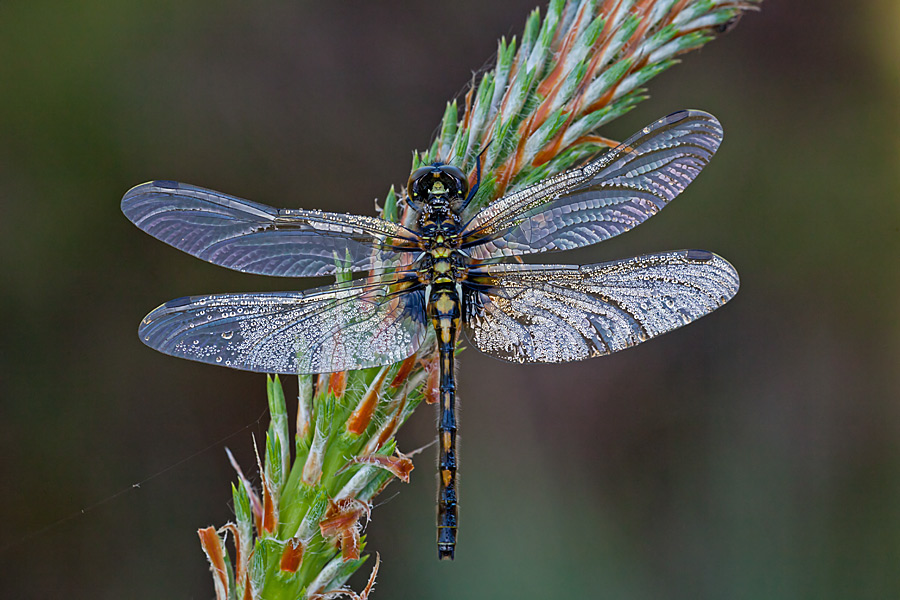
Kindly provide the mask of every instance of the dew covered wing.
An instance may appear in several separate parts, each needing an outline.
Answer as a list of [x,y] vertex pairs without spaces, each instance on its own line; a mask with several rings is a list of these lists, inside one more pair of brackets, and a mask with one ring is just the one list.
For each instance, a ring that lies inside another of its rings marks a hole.
[[385,287],[350,286],[323,287],[304,293],[227,294],[181,298],[162,305],[146,316],[139,327],[139,335],[147,345],[167,354],[213,364],[252,371],[287,374],[306,373],[323,373],[383,365],[402,360],[416,351],[424,338],[424,296],[421,290],[387,295]]
[[677,328],[711,312],[731,299],[738,292],[739,280],[735,269],[721,257],[705,251],[688,250],[642,256],[619,261],[583,266],[566,266],[501,264],[484,267],[475,276],[491,287],[482,292],[473,292],[468,299],[466,333],[472,343],[487,354],[514,362],[567,362],[615,352]]
[[156,181],[137,186],[126,193],[120,204],[124,214],[141,229],[160,240],[203,260],[242,272],[276,276],[300,277],[330,275],[339,270],[379,272],[400,265],[403,255],[394,250],[397,244],[411,244],[409,232],[398,225],[373,217],[297,209],[278,209],[218,192],[178,182]]
[[538,252],[568,250],[597,243],[632,229],[657,213],[685,189],[699,174],[719,147],[723,136],[721,125],[713,116],[701,111],[680,111],[653,123],[599,158],[585,165],[554,176],[500,199],[479,212],[467,225],[463,235],[464,245],[471,257],[478,260]]

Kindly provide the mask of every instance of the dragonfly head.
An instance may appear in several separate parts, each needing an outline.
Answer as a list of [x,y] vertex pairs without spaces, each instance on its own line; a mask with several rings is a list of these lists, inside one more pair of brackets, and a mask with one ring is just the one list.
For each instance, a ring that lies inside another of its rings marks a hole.
[[435,162],[434,164],[422,167],[414,171],[410,176],[407,187],[407,202],[419,213],[426,207],[439,211],[458,211],[465,201],[468,190],[468,179],[461,169],[454,166]]

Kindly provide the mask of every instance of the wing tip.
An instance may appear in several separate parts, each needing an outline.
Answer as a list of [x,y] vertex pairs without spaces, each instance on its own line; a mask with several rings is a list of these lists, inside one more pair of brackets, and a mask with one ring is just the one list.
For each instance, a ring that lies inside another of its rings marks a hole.
[[736,269],[728,260],[717,254],[706,250],[696,249],[684,250],[684,258],[689,261],[699,263],[714,263],[716,267],[728,273],[731,279],[730,294],[722,297],[722,304],[724,304],[732,299],[738,293],[740,286],[740,280],[739,275]]
[[662,123],[668,125],[673,124],[679,122],[683,120],[689,116],[690,111],[686,109],[682,109],[671,113],[667,115],[661,119]]
[[698,249],[688,249],[685,255],[686,259],[693,261],[702,262],[708,262],[714,259],[716,255],[710,251]]
[[157,188],[160,190],[174,190],[181,189],[185,185],[179,182],[171,180],[153,180],[136,185],[131,188],[124,194],[123,199],[133,197],[139,195]]
[[129,220],[135,221],[136,215],[134,214],[135,208],[146,194],[156,192],[166,192],[180,189],[185,186],[177,181],[167,180],[154,180],[136,185],[128,190],[123,196],[119,207]]
[[720,139],[724,137],[724,130],[720,122],[715,116],[708,112],[697,109],[684,109],[673,112],[659,120],[661,125],[674,125],[689,119],[706,121],[713,129],[715,133]]
[[661,121],[666,124],[674,124],[689,118],[702,119],[714,121],[718,123],[718,120],[715,116],[708,112],[700,109],[682,109],[671,113],[662,118]]

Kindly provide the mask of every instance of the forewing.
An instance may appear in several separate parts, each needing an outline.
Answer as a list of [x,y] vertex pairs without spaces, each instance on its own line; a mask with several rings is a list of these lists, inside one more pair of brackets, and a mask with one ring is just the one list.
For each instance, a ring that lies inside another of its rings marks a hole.
[[501,199],[482,210],[468,223],[462,235],[462,244],[474,259],[481,260],[504,256],[577,248],[599,242],[631,229],[655,214],[684,189],[706,165],[721,143],[723,131],[715,117],[702,111],[679,111],[653,123],[595,161],[552,177]]
[[409,231],[396,224],[376,218],[298,209],[279,209],[198,187],[171,181],[157,181],[136,186],[126,193],[121,203],[123,213],[141,229],[160,240],[201,259],[243,272],[268,275],[297,277],[329,275],[341,270],[376,272],[398,266],[403,260],[399,248],[415,243]]
[[187,297],[168,302],[146,315],[139,328],[139,335],[146,345],[169,355],[251,371],[286,374],[331,372],[377,366],[399,361],[413,354],[419,347],[425,335],[424,291],[418,290],[398,291],[387,285],[338,284],[305,292],[234,294]]
[[619,351],[682,326],[711,312],[731,299],[738,292],[739,280],[735,269],[721,257],[706,251],[686,250],[638,257],[606,263],[578,266],[502,264],[484,266],[471,276],[482,291],[473,291],[467,300],[466,334],[471,342],[486,354],[514,362],[568,362]]

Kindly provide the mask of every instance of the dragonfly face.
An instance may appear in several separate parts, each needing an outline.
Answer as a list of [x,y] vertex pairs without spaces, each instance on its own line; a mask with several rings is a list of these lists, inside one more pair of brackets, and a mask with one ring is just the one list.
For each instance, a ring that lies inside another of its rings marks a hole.
[[408,200],[415,205],[427,201],[431,202],[444,199],[450,202],[463,202],[468,192],[468,180],[462,170],[455,166],[439,163],[419,168],[411,174],[407,184]]
[[426,238],[436,235],[440,232],[455,235],[459,230],[460,221],[458,213],[466,199],[468,191],[468,180],[460,169],[451,165],[436,164],[420,168],[413,172],[409,178],[407,202],[417,213],[418,234]]
[[396,363],[418,352],[429,326],[435,331],[440,358],[438,549],[440,558],[453,558],[457,523],[454,353],[460,329],[483,353],[514,362],[567,362],[616,352],[682,326],[716,309],[735,296],[739,285],[736,270],[720,256],[701,250],[679,250],[590,265],[542,265],[501,262],[507,257],[577,248],[597,243],[635,227],[662,209],[698,175],[722,142],[722,127],[712,115],[699,111],[679,111],[653,123],[597,159],[504,196],[463,221],[460,216],[472,195],[465,174],[455,166],[436,164],[416,170],[410,177],[407,200],[418,215],[413,229],[377,218],[297,209],[278,209],[186,184],[160,180],[134,187],[122,199],[122,210],[138,227],[163,241],[207,261],[244,272],[295,277],[331,275],[340,271],[363,272],[367,277],[303,292],[210,295],[181,298],[162,305],[146,316],[139,327],[140,338],[151,347],[174,356],[251,371],[288,374],[334,372]]

